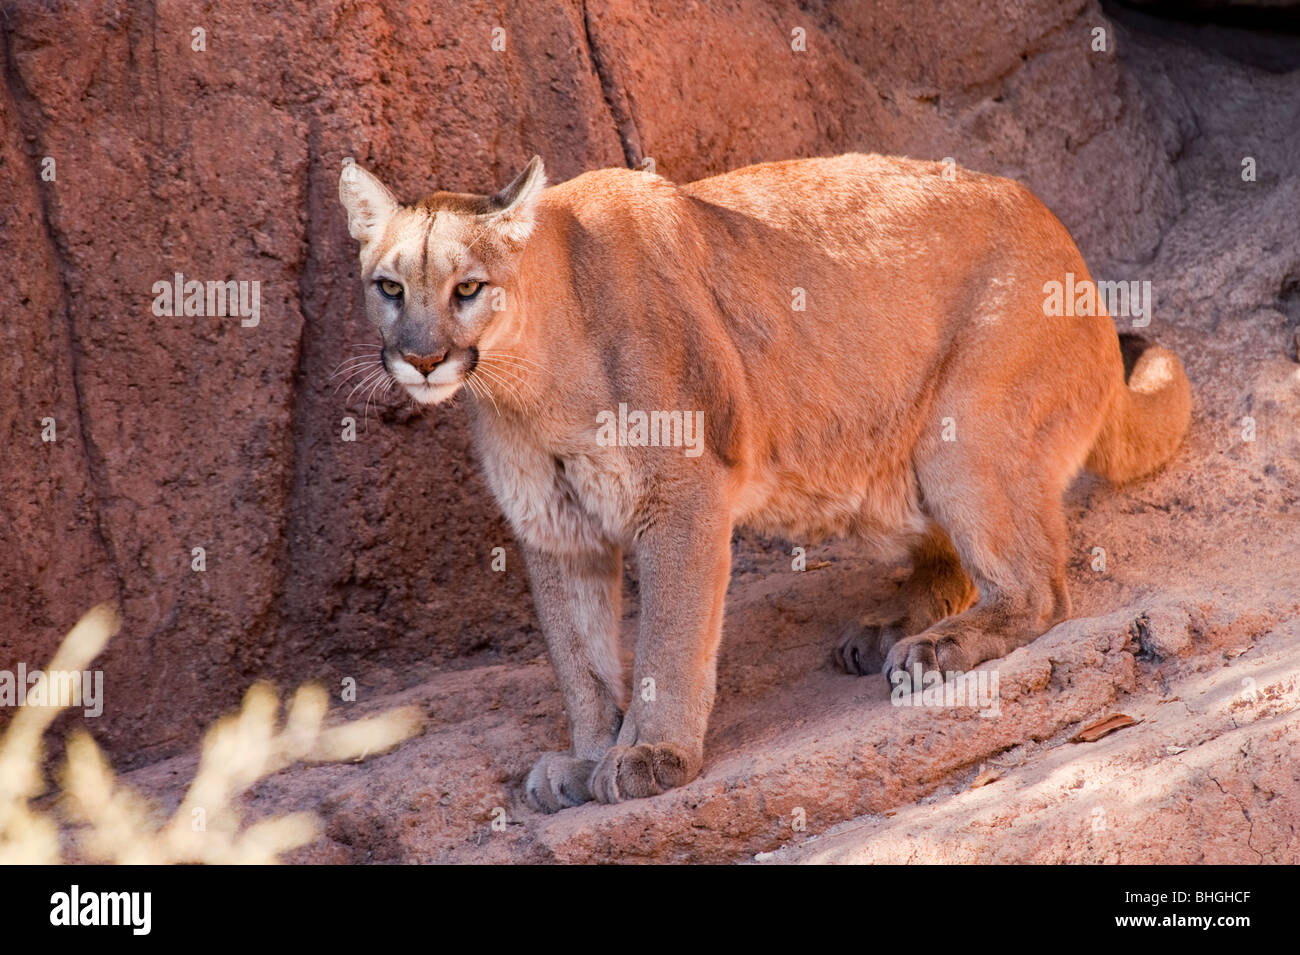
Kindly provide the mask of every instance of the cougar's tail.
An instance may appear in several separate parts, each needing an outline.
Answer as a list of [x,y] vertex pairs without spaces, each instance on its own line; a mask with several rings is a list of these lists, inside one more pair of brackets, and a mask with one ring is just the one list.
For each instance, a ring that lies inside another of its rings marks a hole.
[[1137,335],[1121,334],[1119,338],[1127,387],[1116,390],[1100,432],[1086,462],[1087,469],[1115,483],[1125,482],[1152,472],[1172,457],[1188,428],[1191,408],[1191,389],[1181,362],[1173,353]]

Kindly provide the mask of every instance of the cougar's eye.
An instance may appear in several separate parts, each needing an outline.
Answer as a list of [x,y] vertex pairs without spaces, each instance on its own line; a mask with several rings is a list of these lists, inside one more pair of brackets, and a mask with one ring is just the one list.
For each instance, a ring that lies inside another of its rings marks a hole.
[[403,288],[401,284],[390,280],[381,280],[376,283],[381,293],[387,298],[396,300],[402,297],[403,293]]
[[468,300],[474,298],[482,288],[484,283],[476,280],[469,280],[459,283],[455,288],[455,293],[458,298],[462,300]]

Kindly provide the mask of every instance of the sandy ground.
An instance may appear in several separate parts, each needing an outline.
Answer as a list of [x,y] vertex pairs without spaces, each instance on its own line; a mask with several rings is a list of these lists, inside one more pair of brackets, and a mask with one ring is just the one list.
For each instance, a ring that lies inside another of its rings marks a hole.
[[[828,652],[845,622],[864,612],[885,618],[903,568],[874,562],[846,541],[811,549],[807,559],[829,566],[796,574],[785,541],[740,538],[730,590],[717,700],[701,778],[657,799],[538,815],[522,803],[521,779],[539,752],[566,745],[561,703],[547,661],[438,672],[421,685],[354,710],[415,703],[429,716],[426,733],[389,754],[352,765],[294,768],[265,781],[249,798],[250,815],[310,808],[325,817],[326,839],[294,856],[301,862],[709,861],[714,862],[1300,862],[1300,769],[1291,754],[1300,738],[1300,374],[1293,339],[1300,317],[1300,135],[1294,82],[1206,54],[1135,38],[1131,62],[1183,146],[1178,168],[1185,209],[1148,263],[1093,263],[1099,277],[1150,278],[1159,298],[1149,334],[1182,355],[1197,394],[1193,430],[1175,461],[1158,476],[1119,490],[1084,476],[1066,496],[1073,555],[1069,572],[1076,617],[999,663],[997,716],[968,707],[892,706],[883,677],[853,678],[833,670]],[[195,762],[187,756],[143,768],[127,778],[167,803],[175,801]],[[1094,742],[1069,742],[1084,725],[1117,712],[1140,721]],[[1241,181],[1241,158],[1257,157],[1258,181]],[[624,637],[630,638],[637,605],[631,583]],[[1188,101],[1185,89],[1214,90],[1204,100]],[[1105,550],[1105,569],[1094,569],[1097,547]]]

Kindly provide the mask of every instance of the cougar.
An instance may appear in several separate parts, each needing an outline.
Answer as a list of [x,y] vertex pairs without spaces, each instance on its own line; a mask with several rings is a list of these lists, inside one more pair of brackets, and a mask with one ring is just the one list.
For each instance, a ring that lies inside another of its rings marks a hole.
[[[420,404],[442,403],[465,388],[475,449],[487,482],[521,545],[546,646],[564,700],[571,748],[542,755],[523,782],[529,802],[543,811],[656,795],[698,776],[712,703],[734,528],[750,528],[801,544],[843,534],[910,552],[913,569],[899,591],[901,615],[887,627],[853,622],[831,655],[852,675],[965,671],[1028,643],[1070,615],[1063,491],[1083,466],[1116,483],[1146,475],[1172,457],[1190,421],[1191,391],[1181,363],[1170,351],[1118,332],[1102,304],[1084,296],[1063,315],[1045,307],[1046,288],[1092,281],[1070,233],[1028,189],[1015,181],[904,158],[854,154],[758,164],[682,186],[643,171],[607,168],[549,187],[539,157],[495,195],[438,192],[405,206],[379,180],[353,163],[344,168],[339,191],[359,253],[366,309],[382,338],[382,369]],[[624,550],[636,554],[641,605],[630,694],[617,646]],[[699,434],[693,454],[683,439],[691,424]]]

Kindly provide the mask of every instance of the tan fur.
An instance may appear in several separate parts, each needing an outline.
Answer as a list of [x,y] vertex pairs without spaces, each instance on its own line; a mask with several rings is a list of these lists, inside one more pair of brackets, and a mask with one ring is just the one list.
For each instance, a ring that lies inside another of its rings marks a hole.
[[1152,472],[1172,456],[1186,432],[1191,417],[1191,390],[1180,361],[1171,351],[1158,347],[1148,347],[1140,353],[1128,378],[1128,387],[1115,390],[1109,410],[1086,464],[1088,469],[1116,483],[1126,482]]
[[[1062,491],[1084,462],[1121,481],[1151,469],[1172,454],[1186,426],[1190,392],[1178,361],[1160,348],[1142,354],[1126,387],[1119,342],[1109,317],[1044,317],[1044,284],[1088,271],[1068,233],[1028,190],[1015,182],[905,159],[848,155],[759,165],[683,186],[643,172],[603,169],[545,190],[538,160],[494,198],[437,193],[413,207],[398,207],[379,181],[354,167],[339,188],[360,253],[369,311],[385,340],[385,362],[418,401],[433,403],[469,387],[476,447],[489,484],[525,551],[537,607],[569,719],[572,751],[542,757],[527,780],[528,797],[542,809],[652,795],[698,774],[714,688],[733,527],[749,526],[805,545],[834,534],[908,545],[915,561],[897,625],[850,631],[836,655],[850,672],[968,669],[1026,643],[1069,614]],[[704,453],[691,458],[678,447],[604,446],[597,439],[597,415],[629,409],[703,411]],[[642,607],[630,696],[616,647],[623,551],[637,556]],[[454,299],[456,284],[477,276],[498,292],[500,309]],[[402,282],[408,291],[400,306],[382,299],[373,283],[377,275]],[[400,357],[448,356],[427,379]]]

